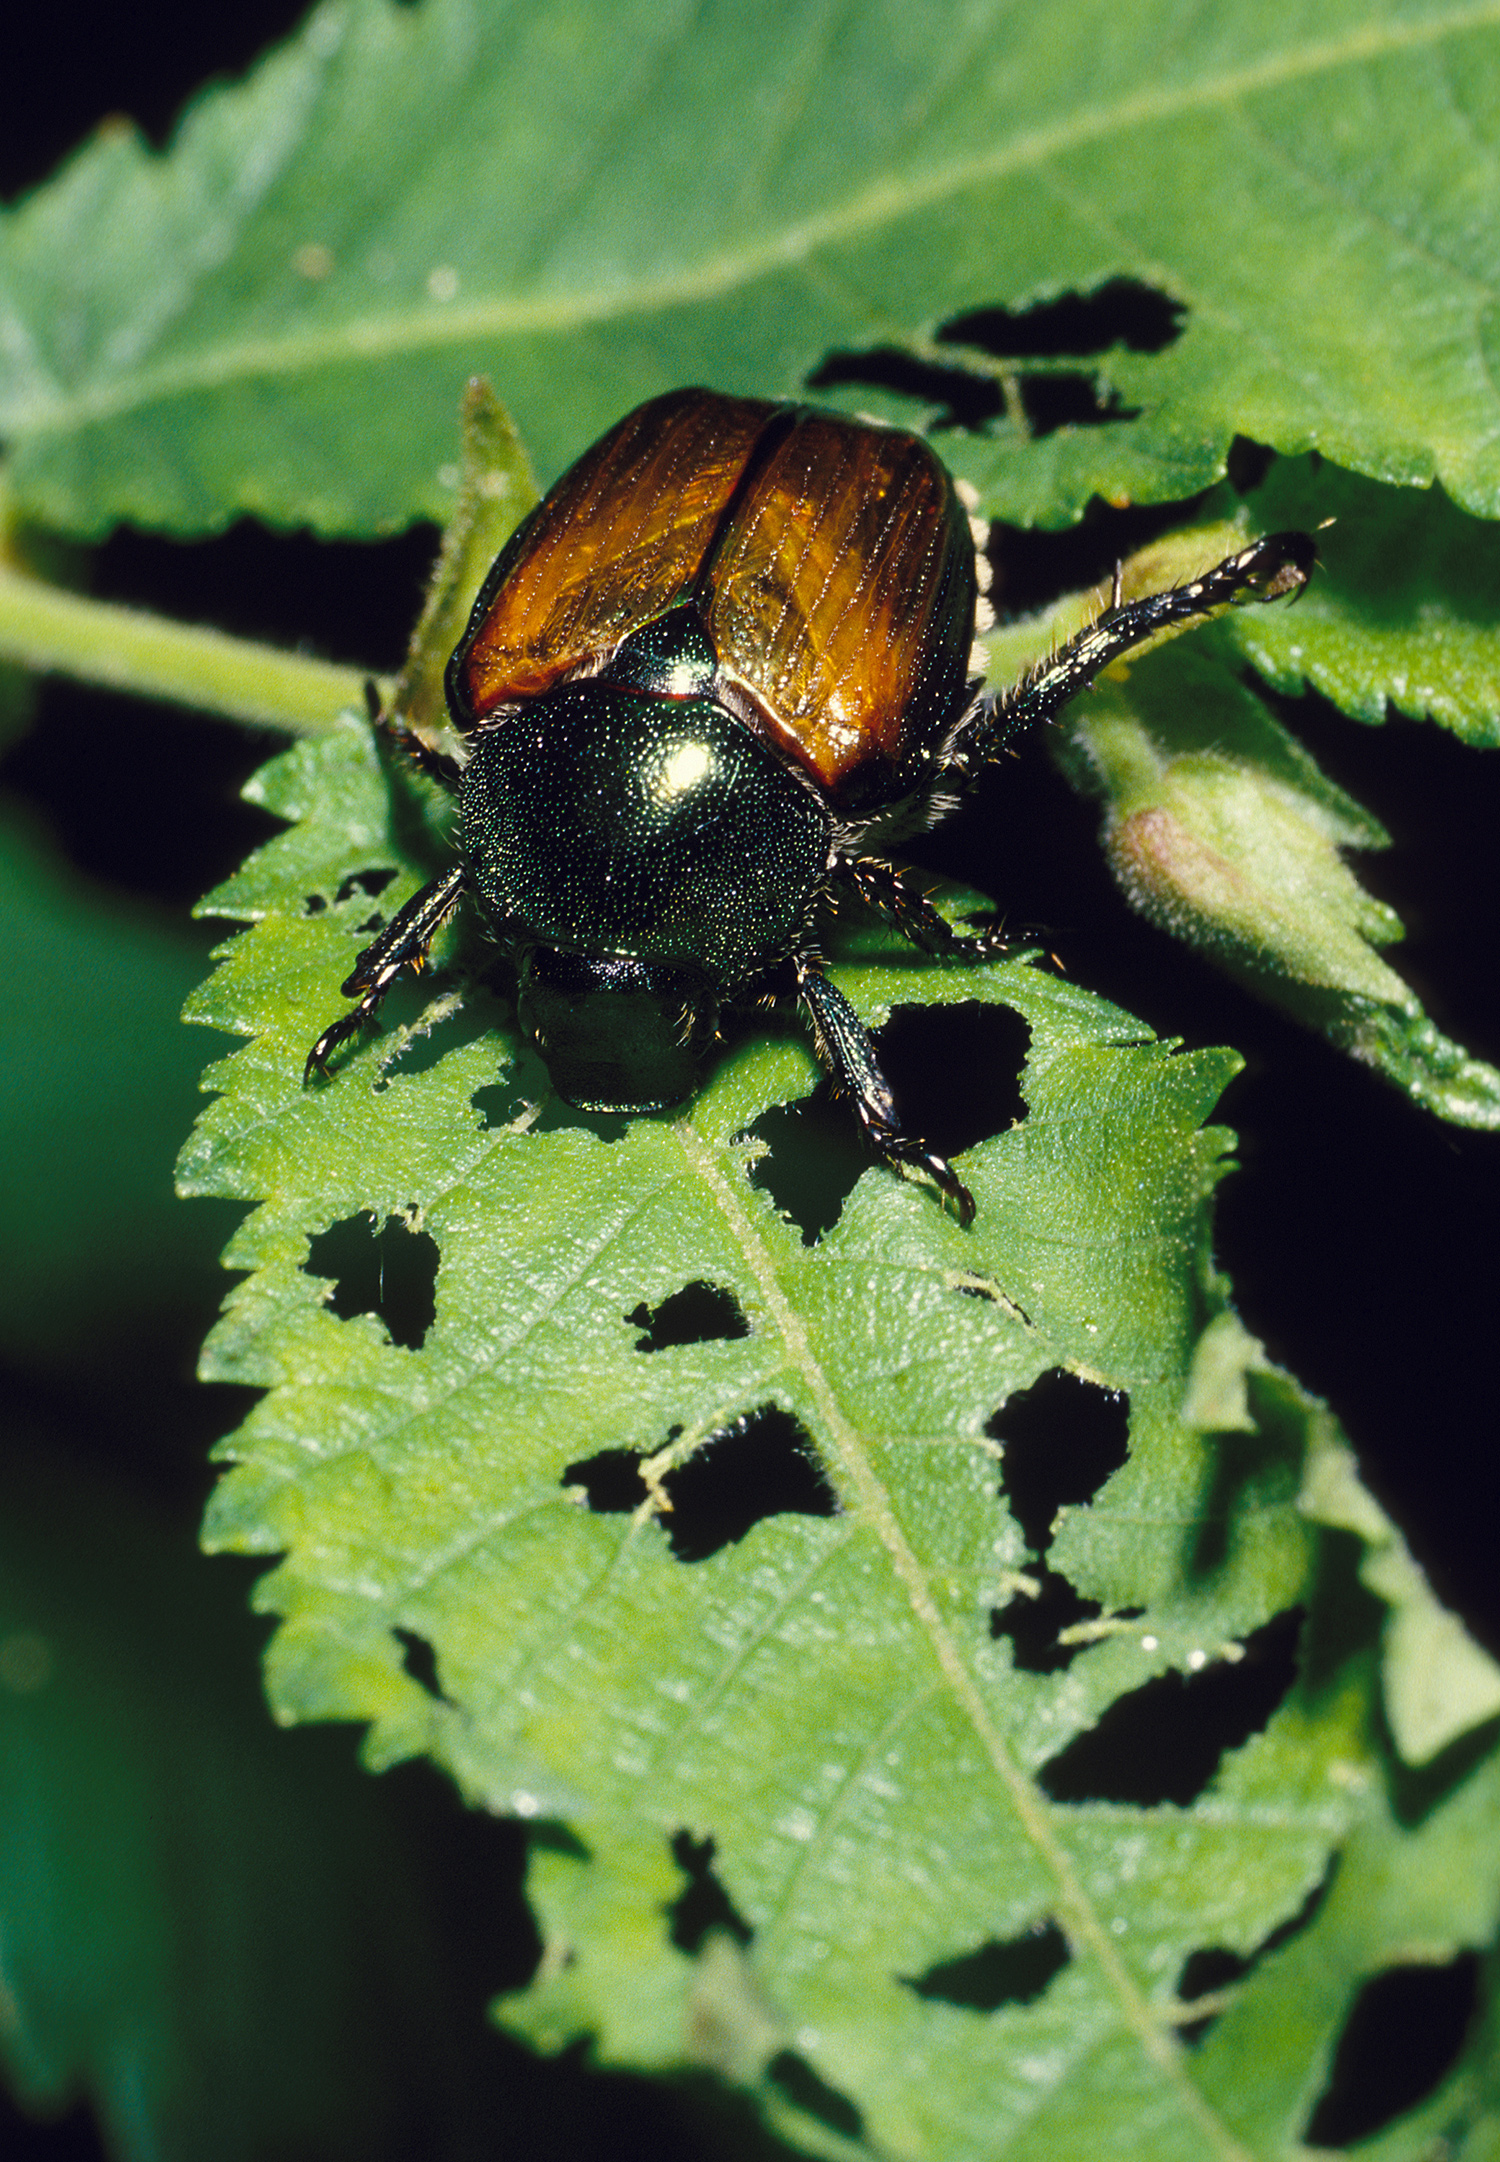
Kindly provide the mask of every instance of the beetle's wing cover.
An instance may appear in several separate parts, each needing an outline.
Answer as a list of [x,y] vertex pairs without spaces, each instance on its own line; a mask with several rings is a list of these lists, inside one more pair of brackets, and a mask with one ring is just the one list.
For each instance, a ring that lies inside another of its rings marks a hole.
[[911,748],[941,737],[966,705],[976,597],[975,549],[968,521],[947,473],[925,443],[909,435],[804,412],[732,508],[713,560],[710,626],[721,663],[754,694],[775,737],[814,773],[837,802],[879,792]]
[[537,695],[668,607],[695,584],[734,490],[775,405],[691,390],[660,397],[628,415],[567,471],[503,550],[485,582],[450,679],[459,715],[476,720],[509,701]]

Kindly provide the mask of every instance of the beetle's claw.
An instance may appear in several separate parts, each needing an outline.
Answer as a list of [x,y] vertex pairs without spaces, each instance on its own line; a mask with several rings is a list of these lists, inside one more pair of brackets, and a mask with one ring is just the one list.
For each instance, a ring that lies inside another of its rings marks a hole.
[[876,1137],[879,1151],[893,1166],[910,1169],[925,1177],[937,1188],[945,1208],[950,1205],[960,1226],[966,1228],[973,1222],[976,1212],[976,1204],[970,1191],[958,1176],[949,1160],[918,1139],[898,1134],[884,1134]]
[[312,1047],[304,1063],[303,1086],[308,1086],[315,1077],[325,1081],[330,1078],[327,1062],[333,1051],[349,1037],[357,1033],[365,1017],[362,1008],[342,1017],[324,1030]]
[[965,1229],[973,1222],[976,1212],[976,1204],[970,1191],[958,1177],[948,1160],[932,1151],[924,1151],[920,1159],[923,1167],[939,1190],[945,1207],[951,1204],[959,1225]]

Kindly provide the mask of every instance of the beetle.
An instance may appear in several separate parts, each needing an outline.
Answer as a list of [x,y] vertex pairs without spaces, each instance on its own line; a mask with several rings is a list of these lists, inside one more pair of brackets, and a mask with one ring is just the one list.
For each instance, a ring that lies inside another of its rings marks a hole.
[[516,967],[518,1020],[564,1100],[589,1112],[658,1112],[695,1091],[702,1057],[732,1013],[791,993],[810,1024],[815,1052],[887,1165],[930,1179],[966,1224],[974,1201],[948,1161],[903,1125],[870,1035],[822,965],[818,928],[828,906],[849,895],[883,913],[922,950],[968,958],[1003,950],[1003,940],[959,936],[899,870],[890,851],[947,814],[974,773],[1022,729],[1052,715],[1114,659],[1156,632],[1236,601],[1296,592],[1311,573],[1315,544],[1302,532],[1261,538],[1187,584],[1121,605],[1117,572],[1113,605],[1012,688],[986,695],[977,636],[991,621],[981,534],[947,471],[923,438],[805,407],[688,389],[654,399],[624,417],[564,474],[505,544],[484,581],[444,679],[463,762],[441,759],[393,717],[390,731],[457,792],[460,860],[406,904],[359,958],[342,991],[359,1003],[322,1033],[307,1059],[307,1079],[372,1015],[402,970],[422,963],[436,931],[468,893]]

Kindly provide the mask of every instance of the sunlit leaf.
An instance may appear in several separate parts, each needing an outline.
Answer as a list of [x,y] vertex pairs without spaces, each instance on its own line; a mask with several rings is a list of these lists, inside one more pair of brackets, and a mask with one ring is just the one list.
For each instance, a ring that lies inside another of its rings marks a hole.
[[[491,374],[549,478],[625,408],[679,382],[795,394],[829,354],[844,353],[845,396],[887,379],[871,353],[968,369],[993,395],[985,431],[957,453],[995,511],[1017,522],[1066,523],[1096,493],[1114,502],[1187,495],[1218,477],[1235,433],[1400,483],[1441,480],[1455,501],[1482,515],[1500,508],[1494,323],[1500,291],[1496,21],[1484,0],[1182,11],[1163,0],[914,11],[891,0],[777,14],[746,1],[572,8],[330,0],[243,84],[204,95],[164,159],[112,128],[6,221],[0,239],[0,419],[26,509],[54,525],[94,533],[118,517],[199,530],[240,512],[367,532],[447,510],[452,404],[471,371]],[[1098,309],[1036,315],[1067,295],[1100,296]]]
[[[361,723],[267,768],[256,799],[296,822],[209,904],[246,921],[192,1012],[254,1039],[211,1072],[219,1094],[182,1159],[183,1186],[258,1202],[226,1258],[246,1273],[207,1349],[204,1370],[269,1392],[230,1442],[208,1529],[213,1545],[284,1556],[260,1587],[279,1623],[267,1669],[281,1717],[363,1719],[372,1764],[430,1752],[475,1800],[539,1825],[530,1884],[547,1945],[538,1979],[505,2016],[547,2048],[586,2036],[613,2062],[708,2066],[756,2088],[775,2124],[824,2152],[857,2135],[917,2158],[1091,2150],[1268,2157],[1303,2127],[1364,1972],[1399,1956],[1412,1922],[1372,1695],[1380,1608],[1351,1606],[1343,1543],[1307,1513],[1303,1468],[1329,1421],[1226,1326],[1207,1213],[1228,1137],[1203,1123],[1236,1063],[1230,1053],[1176,1054],[1117,1010],[1024,961],[935,969],[867,930],[845,947],[839,977],[869,1020],[918,1005],[930,1030],[947,1004],[1021,1017],[1021,1113],[961,1156],[980,1209],[968,1233],[883,1167],[866,1170],[820,1235],[787,1218],[773,1106],[802,1100],[816,1072],[796,1034],[748,1034],[682,1115],[598,1123],[556,1105],[496,999],[450,953],[421,998],[319,1089],[300,1070],[377,901],[386,914],[428,870],[437,844],[392,799]],[[1246,2018],[1282,2024],[1251,2092],[1235,2044],[1191,2054],[1177,2040],[1193,1955],[1216,1946],[1254,1975]],[[1449,1779],[1457,1842],[1413,1877],[1417,1910],[1469,1856],[1489,1792],[1482,1767]],[[1277,1981],[1260,1948],[1300,1918],[1334,1948],[1316,1996]],[[1387,1889],[1356,1935],[1312,1912],[1335,1859],[1356,1903],[1367,1866]],[[673,1920],[693,1869],[710,1866],[734,1930],[692,1939]],[[1437,1932],[1450,1948],[1483,1940],[1490,1908],[1478,1889]],[[433,1649],[430,1684],[403,1657],[414,1637]]]

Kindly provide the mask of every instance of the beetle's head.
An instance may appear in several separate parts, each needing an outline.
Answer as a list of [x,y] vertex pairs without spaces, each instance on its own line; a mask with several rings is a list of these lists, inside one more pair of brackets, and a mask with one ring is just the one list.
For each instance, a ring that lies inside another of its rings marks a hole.
[[518,1007],[520,1026],[542,1055],[557,1093],[575,1107],[592,1112],[636,1112],[662,1110],[686,1098],[698,1086],[697,1053],[716,1025],[717,1004],[707,980],[696,970],[620,956],[590,957],[534,946],[521,962]]

